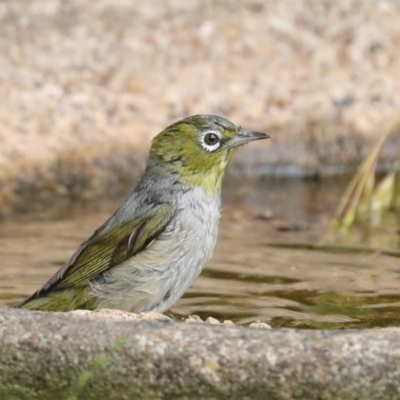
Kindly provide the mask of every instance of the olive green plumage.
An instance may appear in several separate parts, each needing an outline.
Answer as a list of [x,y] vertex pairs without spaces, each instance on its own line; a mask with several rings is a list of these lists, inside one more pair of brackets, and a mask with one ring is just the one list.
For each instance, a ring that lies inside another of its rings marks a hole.
[[123,309],[137,312],[146,311],[163,311],[173,304],[196,278],[212,254],[217,235],[220,212],[220,193],[223,176],[235,150],[240,146],[251,141],[270,137],[265,134],[243,130],[224,118],[211,115],[199,115],[184,119],[167,128],[154,138],[146,170],[140,182],[130,196],[116,212],[84,242],[66,264],[40,289],[17,307],[47,311],[66,311],[76,309],[93,309],[103,307]]

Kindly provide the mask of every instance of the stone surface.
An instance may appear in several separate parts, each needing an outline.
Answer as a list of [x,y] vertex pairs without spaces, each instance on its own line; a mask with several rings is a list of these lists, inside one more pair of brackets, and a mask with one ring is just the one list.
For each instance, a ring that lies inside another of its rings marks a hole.
[[349,400],[400,400],[400,328],[357,331],[302,331],[279,329],[254,329],[206,324],[188,324],[169,321],[107,321],[91,320],[60,313],[43,313],[3,308],[0,313],[0,399],[37,400],[76,398],[83,399],[203,399],[318,400],[322,399]]
[[120,321],[133,320],[150,320],[148,321],[156,320],[171,321],[171,318],[163,314],[155,312],[142,313],[138,314],[120,310],[114,309],[101,309],[92,311],[88,310],[75,310],[68,313],[70,315],[97,320],[111,321],[112,320]]
[[[104,308],[92,311],[90,310],[76,310],[68,312],[68,315],[76,316],[93,320],[112,321],[142,320],[153,321],[172,321],[171,318],[161,313],[155,312],[143,312],[139,314],[121,310]],[[198,315],[191,315],[181,322],[194,323],[203,323],[215,325],[221,324],[216,318],[210,317],[203,321]],[[267,328],[265,327],[271,328],[270,326],[264,323],[254,323],[250,325],[250,327]],[[222,324],[230,326],[236,326],[231,320],[224,320]],[[63,312],[62,315],[66,315]]]

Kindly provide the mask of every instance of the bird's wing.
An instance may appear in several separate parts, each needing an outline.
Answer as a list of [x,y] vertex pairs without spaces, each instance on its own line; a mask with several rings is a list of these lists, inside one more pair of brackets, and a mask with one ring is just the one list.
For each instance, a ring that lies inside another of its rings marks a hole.
[[57,290],[86,285],[88,281],[123,262],[144,249],[162,232],[171,220],[174,214],[172,205],[163,204],[151,210],[147,215],[143,216],[139,219],[135,219],[103,233],[103,228],[107,223],[97,230],[90,239],[83,243],[77,251],[63,267],[37,292],[32,297],[40,296],[53,289]]

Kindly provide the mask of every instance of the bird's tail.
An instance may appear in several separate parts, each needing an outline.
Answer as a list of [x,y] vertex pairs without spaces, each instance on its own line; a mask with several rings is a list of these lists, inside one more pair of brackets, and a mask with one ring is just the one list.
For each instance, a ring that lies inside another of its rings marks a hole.
[[98,302],[95,298],[88,299],[86,295],[85,290],[81,289],[80,290],[68,289],[69,290],[52,291],[46,294],[35,294],[18,304],[14,305],[14,307],[30,310],[49,311],[57,312],[70,311],[78,309],[87,309],[92,310],[97,308]]

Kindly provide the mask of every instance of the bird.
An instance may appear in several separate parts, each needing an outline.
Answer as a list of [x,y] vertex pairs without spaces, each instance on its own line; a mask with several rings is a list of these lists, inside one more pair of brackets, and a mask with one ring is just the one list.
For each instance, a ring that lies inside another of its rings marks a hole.
[[203,114],[188,117],[174,123],[153,138],[145,171],[136,187],[125,201],[108,220],[101,225],[77,250],[67,262],[37,291],[16,306],[23,309],[45,311],[70,311],[78,309],[93,310],[103,308],[117,309],[133,312],[164,312],[174,304],[197,278],[211,257],[216,243],[221,213],[221,188],[224,175],[232,156],[239,147],[253,141],[270,138],[269,134],[243,129],[221,116]]

